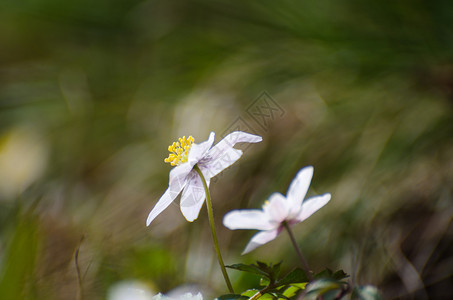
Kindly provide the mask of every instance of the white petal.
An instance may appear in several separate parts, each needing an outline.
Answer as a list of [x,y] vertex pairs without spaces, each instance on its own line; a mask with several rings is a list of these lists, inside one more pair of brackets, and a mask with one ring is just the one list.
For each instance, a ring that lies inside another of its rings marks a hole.
[[168,188],[151,211],[147,217],[146,226],[149,226],[152,221],[165,209],[169,206],[176,197],[178,194],[171,193],[169,188]]
[[[188,182],[182,194],[180,206],[181,211],[188,222],[193,222],[198,216],[200,211],[206,197],[206,195],[203,184],[200,177],[196,171],[192,171],[188,177]],[[209,179],[206,179],[208,187],[209,187]]]
[[202,158],[206,156],[209,150],[214,142],[215,137],[215,133],[211,132],[209,136],[208,140],[198,144],[193,144],[190,149],[188,157],[188,161],[191,166],[193,166],[201,160]]
[[209,160],[205,162],[201,161],[199,165],[203,172],[207,177],[211,178],[215,176],[222,171],[227,168],[239,159],[242,155],[242,151],[237,149],[232,148],[228,148],[223,152],[219,155],[217,155],[215,159],[209,158]]
[[236,143],[246,142],[249,143],[256,143],[262,141],[262,137],[240,131],[236,131],[231,133],[226,136],[219,142],[215,146],[211,148],[209,152],[209,156],[214,160],[221,156],[228,148],[233,148]]
[[321,208],[330,201],[331,197],[331,193],[327,193],[322,195],[313,197],[307,199],[303,202],[301,211],[297,219],[298,223],[303,221],[309,217],[314,213]]
[[223,221],[224,226],[231,230],[244,229],[271,230],[276,228],[276,226],[271,224],[267,218],[264,212],[260,210],[235,210],[228,213],[224,216]]
[[[186,184],[188,174],[192,171],[192,167],[188,163],[184,163],[171,169],[169,176],[169,188],[172,194],[174,197],[173,200],[178,195],[185,186]],[[173,195],[175,192],[177,194]]]
[[182,189],[186,186],[187,182],[187,177],[190,172],[193,168],[188,164],[183,164],[173,168],[170,172],[169,177],[169,187],[161,197],[157,203],[148,216],[146,223],[148,227],[152,221],[166,208],[167,208],[174,199],[178,196]]
[[307,166],[309,167],[302,168],[297,174],[291,183],[287,193],[287,198],[291,211],[291,213],[295,213],[299,211],[303,201],[309,188],[313,175],[313,166]]
[[263,207],[264,212],[269,220],[270,220],[270,222],[278,224],[287,219],[288,215],[288,205],[287,200],[282,194],[278,193],[273,193],[269,198],[269,200]]
[[262,231],[253,236],[249,243],[247,245],[245,249],[242,253],[242,254],[246,254],[250,252],[260,246],[276,238],[280,232],[279,228],[274,230],[266,231]]

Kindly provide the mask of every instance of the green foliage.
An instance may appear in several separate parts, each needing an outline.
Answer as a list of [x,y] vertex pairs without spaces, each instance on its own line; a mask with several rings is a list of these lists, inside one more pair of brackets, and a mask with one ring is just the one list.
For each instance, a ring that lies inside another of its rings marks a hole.
[[34,278],[34,274],[36,259],[36,254],[38,250],[39,243],[37,231],[37,219],[30,212],[21,216],[16,225],[12,239],[7,247],[7,249],[2,258],[3,260],[2,268],[0,270],[0,293],[4,299],[32,299],[36,298],[36,288]]
[[349,277],[343,270],[339,270],[334,272],[328,268],[314,275],[315,280],[307,285],[306,292],[306,297],[309,299],[318,299],[321,295],[325,299],[340,299],[350,291],[349,284],[343,280]]
[[315,280],[311,283],[306,273],[301,268],[296,268],[279,279],[281,262],[276,265],[263,263],[258,261],[256,264],[235,264],[227,267],[240,271],[254,274],[262,276],[260,283],[261,290],[256,289],[248,290],[240,294],[230,295],[224,295],[217,299],[242,299],[243,296],[250,297],[260,294],[259,299],[291,299],[297,296],[303,290],[305,290],[305,296],[309,299],[317,299],[320,295],[325,299],[340,299],[345,295],[350,292],[349,284],[343,280],[349,277],[342,269],[334,272],[328,268],[314,275]]
[[259,292],[261,293],[260,299],[287,299],[296,295],[300,290],[304,289],[306,283],[309,281],[307,276],[303,270],[299,268],[294,269],[283,277],[279,278],[281,263],[275,264],[268,264],[258,261],[257,264],[236,264],[228,266],[227,267],[243,272],[247,272],[262,276],[260,281],[260,285],[265,287],[260,290],[248,290],[240,295],[250,297]]
[[[251,273],[264,276],[265,278],[270,279],[274,270],[269,268],[268,266],[263,263],[259,262],[256,264],[258,265],[250,264],[249,265],[240,263],[241,264],[235,264],[226,266],[226,267],[237,270]],[[277,268],[279,268],[279,264],[276,264]],[[263,264],[266,267],[262,268]]]
[[289,285],[299,283],[304,283],[309,281],[309,280],[306,274],[302,269],[298,268],[296,268],[278,281],[278,285],[282,286],[285,285]]
[[339,270],[335,272],[334,272],[328,268],[327,268],[322,271],[314,275],[314,278],[319,279],[326,279],[341,280],[346,278],[350,276],[343,271],[344,270]]

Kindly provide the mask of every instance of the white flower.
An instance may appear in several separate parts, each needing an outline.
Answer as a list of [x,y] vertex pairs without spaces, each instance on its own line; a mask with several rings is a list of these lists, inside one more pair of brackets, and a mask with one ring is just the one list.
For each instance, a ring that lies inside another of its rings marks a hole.
[[194,168],[196,164],[204,176],[208,187],[211,178],[215,176],[223,170],[231,165],[240,158],[243,152],[232,147],[237,143],[243,142],[254,143],[262,141],[262,137],[239,131],[236,131],[229,134],[213,147],[215,133],[211,132],[207,141],[197,144],[192,144],[194,140],[192,137],[186,138],[184,137],[169,147],[169,151],[172,152],[165,161],[177,166],[171,170],[169,176],[169,187],[161,197],[148,216],[146,224],[149,225],[182,191],[182,195],[180,203],[180,209],[185,218],[190,222],[194,221],[198,216],[206,196],[202,180]]
[[107,300],[152,300],[154,299],[153,295],[154,293],[150,287],[146,283],[134,280],[128,280],[126,281],[122,281],[115,284],[109,288],[107,296]]
[[226,214],[223,220],[223,224],[228,228],[232,230],[241,229],[252,229],[261,230],[250,241],[243,252],[245,254],[270,241],[276,238],[283,228],[285,222],[290,226],[302,222],[330,201],[331,197],[330,193],[312,197],[303,201],[308,190],[313,174],[313,167],[309,166],[300,170],[291,183],[286,197],[279,193],[275,193],[270,196],[269,201],[266,201],[262,210],[255,209],[249,210],[238,210],[232,211]]
[[153,300],[203,300],[201,293],[199,293],[196,295],[192,295],[192,293],[187,293],[176,297],[176,298],[163,295],[160,293],[150,299]]

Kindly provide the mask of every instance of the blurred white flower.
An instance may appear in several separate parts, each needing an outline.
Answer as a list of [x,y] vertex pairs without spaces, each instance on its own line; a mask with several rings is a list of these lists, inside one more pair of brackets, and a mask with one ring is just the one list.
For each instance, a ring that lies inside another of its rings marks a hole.
[[130,280],[132,281],[123,281],[115,284],[111,287],[109,289],[107,297],[107,300],[151,300],[156,299],[153,297],[154,293],[145,283],[138,281]]
[[182,295],[174,297],[170,297],[163,295],[160,293],[153,297],[152,296],[152,300],[203,300],[203,298],[200,292],[198,294],[194,295],[191,293],[186,293]]
[[231,165],[240,158],[243,152],[233,148],[236,143],[246,142],[249,143],[256,143],[263,140],[260,136],[238,131],[229,134],[213,147],[215,133],[211,132],[208,140],[198,144],[193,144],[194,140],[191,136],[180,138],[178,142],[173,143],[168,149],[171,153],[165,161],[176,167],[171,170],[169,176],[169,187],[161,197],[149,214],[146,222],[147,226],[182,192],[180,207],[182,213],[186,219],[190,222],[194,221],[198,216],[206,196],[202,180],[194,168],[196,166],[200,169],[206,181],[206,184],[209,186],[210,179]]
[[309,166],[300,170],[291,183],[286,197],[279,193],[275,193],[270,196],[269,201],[266,201],[262,210],[255,209],[249,210],[235,210],[226,214],[223,220],[223,224],[228,228],[232,230],[241,229],[252,229],[261,230],[250,241],[243,252],[245,254],[270,241],[276,238],[284,227],[285,222],[290,226],[302,222],[330,201],[331,197],[330,193],[312,197],[303,201],[308,190],[313,174],[313,167]]
[[48,154],[48,146],[37,132],[33,129],[26,127],[15,128],[0,137],[0,198],[12,199],[21,193],[31,184],[41,176],[47,166]]

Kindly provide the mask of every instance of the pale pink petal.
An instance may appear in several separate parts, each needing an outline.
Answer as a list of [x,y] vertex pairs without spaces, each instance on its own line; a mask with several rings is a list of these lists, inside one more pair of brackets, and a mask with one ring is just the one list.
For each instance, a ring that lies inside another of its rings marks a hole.
[[274,193],[269,197],[269,201],[266,202],[263,207],[264,212],[271,223],[275,224],[279,224],[283,221],[288,217],[288,212],[287,201],[285,197],[281,194],[279,193]]
[[214,160],[218,158],[229,148],[233,148],[236,143],[243,143],[241,142],[253,143],[262,142],[262,137],[240,131],[235,131],[227,135],[213,147],[210,150],[208,154],[210,158]]
[[171,193],[169,188],[165,192],[154,207],[149,214],[146,222],[146,226],[149,226],[152,221],[165,209],[169,206],[176,197],[178,194]]
[[198,144],[193,144],[191,147],[189,151],[188,160],[189,163],[192,167],[202,159],[206,156],[209,150],[212,146],[214,142],[215,137],[215,133],[211,132],[209,136],[208,140]]
[[307,166],[309,167],[302,168],[297,174],[291,183],[287,193],[287,199],[291,212],[289,213],[294,214],[300,211],[300,208],[308,190],[313,176],[313,166]]
[[298,216],[297,219],[298,222],[302,222],[306,219],[329,202],[331,198],[331,193],[327,193],[325,194],[313,197],[307,199],[303,202],[301,211]]
[[228,148],[214,159],[209,158],[205,163],[202,159],[199,164],[198,164],[200,168],[207,177],[211,178],[215,176],[222,171],[227,168],[239,159],[242,155],[242,151],[237,149],[232,148]]
[[224,226],[231,230],[242,229],[270,230],[277,228],[276,226],[270,223],[266,216],[264,212],[260,210],[235,210],[228,213],[224,216],[223,221]]
[[[205,190],[201,179],[199,175],[196,171],[192,171],[188,177],[188,181],[186,186],[182,194],[180,206],[181,211],[187,221],[192,222],[198,217],[200,211],[206,197]],[[207,184],[209,187],[209,179],[205,179],[207,180]]]
[[247,245],[245,249],[242,253],[242,254],[246,254],[250,252],[260,246],[271,241],[277,237],[280,232],[279,228],[274,230],[266,231],[262,231],[254,235]]

